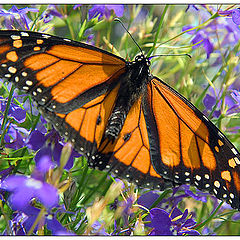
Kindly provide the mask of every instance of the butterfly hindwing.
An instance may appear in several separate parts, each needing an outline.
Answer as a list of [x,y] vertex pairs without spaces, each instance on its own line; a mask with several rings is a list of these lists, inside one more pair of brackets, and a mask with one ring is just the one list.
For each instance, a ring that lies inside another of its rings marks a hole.
[[87,157],[94,155],[99,147],[101,140],[104,134],[104,131],[106,127],[107,121],[112,111],[117,94],[118,94],[119,86],[118,84],[117,86],[106,93],[90,101],[81,107],[70,112],[66,114],[59,113],[50,111],[45,108],[41,108],[44,116],[47,120],[53,124],[54,128],[60,132],[66,139],[72,143],[76,150],[82,154]]
[[189,183],[193,184],[201,190],[206,190],[215,194],[218,198],[227,200],[233,207],[239,208],[240,186],[240,156],[237,150],[217,128],[210,121],[207,117],[192,105],[189,101],[159,79],[155,78],[148,84],[148,101],[155,123],[155,131],[151,131],[158,141],[158,147],[150,148],[152,153],[152,162],[157,172],[164,177],[172,180],[180,184]]
[[155,187],[159,189],[164,189],[164,187],[171,185],[171,181],[164,182],[163,178],[155,171],[151,162],[149,140],[145,118],[146,110],[144,107],[144,98],[146,97],[141,97],[135,102],[128,113],[127,117],[125,121],[122,129],[117,139],[113,142],[106,139],[101,144],[98,150],[98,153],[101,157],[101,159],[95,159],[99,162],[105,159],[109,159],[107,164],[115,174],[115,175],[126,178],[131,181],[135,182],[138,186]]

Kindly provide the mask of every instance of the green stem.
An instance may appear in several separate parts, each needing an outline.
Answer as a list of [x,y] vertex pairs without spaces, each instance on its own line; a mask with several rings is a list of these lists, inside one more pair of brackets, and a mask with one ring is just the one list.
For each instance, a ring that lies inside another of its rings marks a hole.
[[166,41],[159,44],[156,48],[158,48],[158,47],[171,41],[188,32],[199,29],[203,27],[204,27],[210,23],[208,22],[210,22],[215,18],[216,18],[217,15],[215,14],[205,22],[195,27],[184,31],[174,37],[169,39]]
[[210,217],[203,222],[198,225],[196,225],[198,226],[193,229],[198,230],[210,222],[215,216],[220,208],[224,202],[222,201],[218,206],[213,212]]
[[0,141],[2,147],[3,144],[4,135],[3,133],[5,128],[8,121],[8,114],[10,107],[11,102],[14,90],[15,89],[13,85],[11,86],[13,87],[11,87],[7,103],[6,108],[4,112],[3,120],[1,128],[1,131],[2,133]]
[[33,232],[36,226],[39,222],[45,213],[45,208],[43,207],[39,213],[36,219],[30,229],[28,233],[27,234],[28,236],[32,235]]
[[159,24],[155,37],[153,45],[149,52],[148,51],[147,58],[150,57],[150,56],[154,50],[156,46],[157,41],[160,31],[161,28],[163,23],[164,18],[166,14],[167,10],[169,6],[170,5],[166,5],[161,16]]

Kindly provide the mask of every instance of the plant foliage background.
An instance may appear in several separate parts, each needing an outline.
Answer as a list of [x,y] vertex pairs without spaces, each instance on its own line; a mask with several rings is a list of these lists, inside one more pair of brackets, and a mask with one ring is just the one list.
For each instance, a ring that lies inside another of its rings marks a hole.
[[[207,193],[203,193],[188,185],[160,191],[138,188],[122,179],[117,179],[103,172],[88,168],[86,160],[76,152],[71,150],[71,146],[64,141],[41,116],[29,96],[2,80],[0,91],[1,150],[0,159],[1,190],[0,195],[0,232],[5,235],[200,235],[240,235],[239,212]],[[113,21],[116,16],[120,19],[147,56],[162,54],[170,55],[151,58],[151,71],[186,97],[210,118],[226,135],[239,150],[240,148],[240,118],[239,42],[240,36],[240,11],[237,5],[2,5],[0,9],[0,29],[13,29],[39,31],[92,44],[129,60],[133,60],[140,50],[119,22]],[[169,56],[175,54],[190,54],[191,58],[185,56]]]

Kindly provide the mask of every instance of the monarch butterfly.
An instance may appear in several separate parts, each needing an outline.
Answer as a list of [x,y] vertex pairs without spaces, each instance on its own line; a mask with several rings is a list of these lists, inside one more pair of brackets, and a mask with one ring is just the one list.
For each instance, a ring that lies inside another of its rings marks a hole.
[[215,125],[189,101],[161,80],[150,74],[150,59],[141,54],[135,57],[134,61],[128,62],[121,58],[108,52],[86,44],[46,34],[28,31],[2,30],[0,34],[0,77],[4,78],[15,83],[18,88],[32,95],[42,113],[53,126],[74,145],[75,149],[88,158],[89,166],[113,171],[117,176],[122,176],[140,185],[160,188],[166,185],[192,184],[201,190],[205,190],[215,194],[217,198],[226,200],[234,208],[240,208],[239,202],[240,190],[240,156],[238,151]]

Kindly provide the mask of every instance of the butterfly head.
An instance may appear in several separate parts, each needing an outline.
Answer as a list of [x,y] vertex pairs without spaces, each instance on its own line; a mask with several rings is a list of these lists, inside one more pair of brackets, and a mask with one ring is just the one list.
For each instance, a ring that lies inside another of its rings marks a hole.
[[135,62],[134,60],[135,63],[140,63],[145,65],[146,64],[149,68],[150,64],[151,64],[149,59],[147,58],[142,54],[139,54],[141,55],[137,55],[135,58]]

